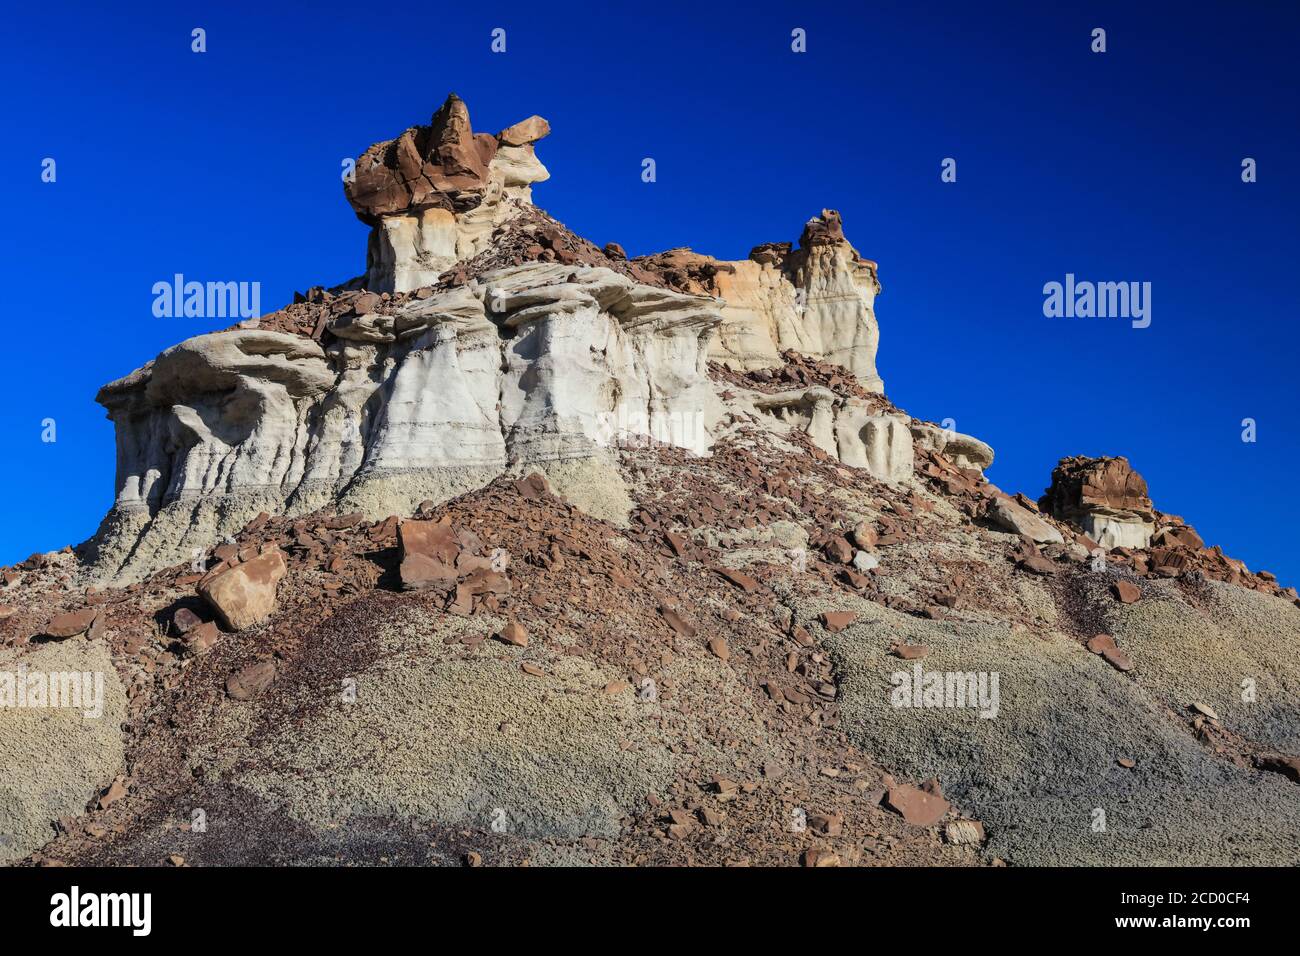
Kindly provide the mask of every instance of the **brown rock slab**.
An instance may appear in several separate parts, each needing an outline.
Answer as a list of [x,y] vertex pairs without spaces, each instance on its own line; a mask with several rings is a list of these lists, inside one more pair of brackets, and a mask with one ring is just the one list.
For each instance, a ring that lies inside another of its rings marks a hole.
[[453,567],[463,547],[449,518],[445,517],[438,521],[411,520],[401,522],[397,529],[403,560],[418,555]]
[[751,593],[758,589],[759,585],[756,579],[741,572],[729,568],[721,567],[717,569],[719,574],[733,584],[747,593]]
[[529,637],[527,630],[517,621],[511,620],[497,636],[499,640],[510,645],[518,647],[528,647]]
[[1117,646],[1112,636],[1108,634],[1097,634],[1088,640],[1086,646],[1089,651],[1095,654],[1102,654],[1107,650],[1113,650]]
[[287,567],[283,554],[276,546],[249,561],[223,571],[198,584],[199,593],[211,606],[229,630],[238,631],[260,623],[270,616],[275,607],[278,584],[286,573]]
[[1019,563],[1022,568],[1032,573],[1042,576],[1055,575],[1059,571],[1054,562],[1039,554],[1030,554],[1021,558]]
[[730,656],[730,650],[727,641],[720,637],[714,637],[708,641],[709,650],[718,658],[723,661],[729,660]]
[[91,626],[100,612],[95,608],[87,608],[82,610],[57,615],[50,620],[44,631],[46,636],[56,639],[64,639],[76,636],[87,631]]
[[920,827],[932,826],[940,821],[949,808],[948,802],[942,797],[918,788],[905,785],[897,785],[888,789],[885,796],[885,805],[902,816],[907,823]]
[[894,655],[905,660],[914,660],[924,658],[930,654],[930,649],[926,645],[897,644],[892,647],[890,652]]
[[1117,647],[1102,651],[1101,656],[1116,669],[1122,672],[1130,672],[1135,666],[1132,660],[1128,654]]
[[536,500],[551,494],[551,489],[545,477],[539,473],[534,472],[515,482],[515,487],[519,494],[526,499]]
[[825,612],[820,615],[821,621],[826,630],[832,633],[837,633],[848,627],[856,621],[857,617],[855,612]]
[[499,142],[505,146],[516,147],[531,144],[547,136],[551,131],[548,121],[540,116],[534,115],[501,131],[498,135]]
[[276,666],[273,660],[268,659],[247,666],[234,673],[226,680],[226,693],[233,699],[243,701],[253,699],[267,689],[276,677]]
[[697,630],[690,624],[676,611],[667,607],[660,607],[660,614],[668,626],[676,633],[685,637],[693,637]]
[[1124,604],[1133,604],[1140,600],[1141,596],[1141,590],[1134,584],[1128,581],[1121,580],[1115,582],[1112,586],[1112,592],[1119,601]]
[[460,576],[456,567],[422,553],[412,553],[402,559],[399,569],[399,573],[403,589],[408,591],[429,589],[450,590],[455,586]]

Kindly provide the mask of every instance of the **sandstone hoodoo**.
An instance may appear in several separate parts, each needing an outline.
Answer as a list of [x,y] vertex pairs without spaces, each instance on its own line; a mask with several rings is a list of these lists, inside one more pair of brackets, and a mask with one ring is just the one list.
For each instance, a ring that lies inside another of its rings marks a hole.
[[[0,705],[0,766],[20,768],[0,785],[0,864],[521,864],[1030,865],[1260,862],[1298,864],[1300,714],[1283,705],[1300,683],[1300,595],[1205,542],[1184,519],[1156,510],[1146,483],[1125,458],[1062,458],[1038,501],[990,482],[995,450],[980,439],[910,415],[888,398],[877,370],[879,269],[847,240],[841,214],[828,208],[734,262],[682,248],[642,256],[582,238],[533,204],[549,123],[534,115],[494,133],[475,132],[466,103],[450,96],[429,119],[363,151],[344,192],[369,234],[363,275],[310,289],[275,313],[178,343],[98,393],[117,434],[116,501],[91,541],[0,569],[0,703],[8,704],[7,672],[102,675],[102,720]],[[1105,839],[1081,839],[1080,807],[1137,807],[1111,817]],[[206,834],[182,824],[198,806],[211,812]],[[1266,707],[1243,700],[1243,675]]]
[[1149,544],[1154,530],[1155,516],[1145,480],[1131,468],[1127,458],[1091,458],[1078,456],[1061,460],[1052,473],[1052,483],[1039,502],[1039,507],[1060,519],[1077,524],[1093,540],[1105,548],[1119,547],[1144,548]]

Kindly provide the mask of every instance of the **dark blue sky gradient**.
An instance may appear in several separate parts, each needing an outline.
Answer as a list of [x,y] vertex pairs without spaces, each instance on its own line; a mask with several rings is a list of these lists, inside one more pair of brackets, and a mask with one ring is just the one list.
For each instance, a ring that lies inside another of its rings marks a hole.
[[[152,317],[151,285],[182,271],[189,279],[261,281],[264,312],[313,284],[335,284],[363,271],[366,230],[341,197],[340,160],[427,117],[451,89],[467,99],[476,129],[493,131],[538,112],[554,129],[537,151],[553,178],[535,189],[537,203],[596,243],[617,240],[634,256],[680,245],[735,259],[760,242],[797,239],[802,222],[825,206],[841,209],[849,239],[881,268],[879,365],[890,397],[917,416],[955,421],[998,451],[989,476],[1006,490],[1040,494],[1058,457],[1070,454],[1126,454],[1149,481],[1157,507],[1181,515],[1248,565],[1300,582],[1293,484],[1298,471],[1296,286],[1300,173],[1297,3],[713,4],[485,5],[465,13],[445,4],[44,4],[11,7],[0,62],[5,100],[5,347],[0,353],[5,468],[0,469],[0,563],[88,538],[113,499],[113,433],[93,393],[179,340],[229,323]],[[1121,320],[1044,318],[1042,285],[1070,272],[1083,279],[1152,282],[1152,327],[1137,331]],[[1108,53],[1090,53],[1090,30],[1107,28]],[[957,158],[958,182],[940,183],[940,160]],[[190,53],[190,30],[207,29],[208,53]],[[40,183],[40,161],[57,159],[58,183]],[[507,29],[507,53],[489,52],[492,28]],[[1241,183],[1240,161],[1258,160],[1259,182]],[[792,28],[807,29],[808,53],[790,52]],[[1258,420],[1258,443],[1241,442],[1242,418]],[[658,182],[640,181],[642,157],[657,160]],[[43,418],[57,419],[57,443],[40,442]]]

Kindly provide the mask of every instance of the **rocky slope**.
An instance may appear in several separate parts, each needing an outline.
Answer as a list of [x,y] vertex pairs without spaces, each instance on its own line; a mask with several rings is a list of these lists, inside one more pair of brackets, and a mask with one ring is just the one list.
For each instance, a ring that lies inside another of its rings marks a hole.
[[0,705],[0,809],[0,860],[13,863],[692,863],[938,865],[1300,862],[1298,595],[1205,543],[1183,519],[1158,511],[1126,458],[1062,460],[1041,500],[1003,493],[983,477],[994,453],[984,442],[912,418],[886,398],[876,369],[878,268],[848,244],[838,214],[823,209],[792,243],[767,243],[735,263],[680,249],[637,259],[581,239],[532,204],[531,187],[548,177],[535,152],[550,125],[534,116],[494,135],[474,132],[465,103],[453,96],[423,125],[365,151],[346,196],[370,230],[365,276],[329,289],[317,287],[263,319],[185,341],[99,392],[118,433],[117,501],[91,542],[4,569],[0,597],[0,704],[5,674],[105,673],[101,716]]

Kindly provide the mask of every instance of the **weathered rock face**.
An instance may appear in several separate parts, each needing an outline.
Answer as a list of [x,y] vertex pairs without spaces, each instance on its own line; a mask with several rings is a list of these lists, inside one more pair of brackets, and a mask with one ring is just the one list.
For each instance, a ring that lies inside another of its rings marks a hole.
[[865,469],[879,479],[898,482],[907,479],[913,473],[913,440],[906,415],[882,413],[865,400],[839,397],[827,387],[814,386],[775,393],[754,393],[750,396],[755,409],[762,414],[805,432],[819,448],[848,465]]
[[638,284],[608,270],[537,263],[492,272],[424,299],[412,299],[389,314],[341,315],[328,328],[324,346],[308,338],[263,330],[239,330],[199,336],[164,352],[150,364],[101,390],[99,398],[118,428],[117,502],[97,537],[97,554],[113,571],[187,559],[264,510],[277,513],[311,510],[334,498],[375,517],[410,512],[421,499],[443,500],[482,485],[500,473],[550,463],[579,483],[599,481],[604,449],[623,438],[644,435],[700,453],[707,452],[720,403],[707,377],[707,341],[720,320],[714,301]]
[[549,134],[549,123],[535,115],[495,135],[473,133],[467,105],[453,93],[432,117],[429,125],[409,129],[393,140],[371,146],[357,162],[354,181],[344,183],[347,197],[361,220],[372,226],[367,253],[367,288],[377,292],[404,292],[437,282],[439,275],[458,261],[467,260],[485,248],[495,228],[517,215],[520,204],[531,202],[531,185],[550,177],[535,155],[533,143]]
[[1073,523],[1104,548],[1144,548],[1149,545],[1155,528],[1155,514],[1145,481],[1123,457],[1088,458],[1084,455],[1062,459],[1052,473],[1052,483],[1039,502],[1040,509],[1059,519]]
[[862,258],[843,236],[839,213],[827,209],[806,224],[798,250],[786,242],[757,246],[746,261],[722,261],[681,249],[637,260],[637,264],[665,278],[676,289],[721,297],[723,322],[710,352],[713,358],[736,369],[756,369],[782,365],[781,351],[790,350],[845,366],[868,391],[883,392],[883,383],[875,368],[879,333],[873,302],[880,289],[875,262]]
[[838,214],[826,209],[806,225],[799,243],[759,247],[745,262],[723,263],[682,250],[630,261],[619,247],[604,253],[531,206],[530,187],[548,177],[532,147],[551,130],[535,115],[493,136],[473,132],[466,105],[453,94],[429,121],[365,151],[344,191],[358,216],[371,227],[364,287],[309,292],[299,313],[284,309],[263,321],[186,340],[98,394],[117,428],[117,501],[87,550],[97,572],[132,577],[169,563],[193,560],[258,514],[302,514],[331,503],[373,517],[410,513],[421,500],[445,501],[508,473],[540,472],[573,504],[619,524],[631,501],[612,463],[611,445],[643,436],[706,455],[727,407],[709,374],[710,359],[740,370],[783,365],[785,349],[849,369],[861,387],[851,396],[828,397],[815,389],[758,397],[742,411],[800,427],[828,454],[886,480],[903,481],[912,475],[912,437],[907,416],[869,401],[882,387],[875,371],[877,269],[845,240]]

